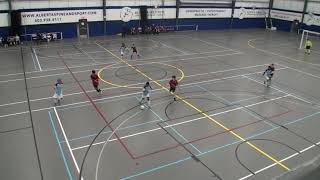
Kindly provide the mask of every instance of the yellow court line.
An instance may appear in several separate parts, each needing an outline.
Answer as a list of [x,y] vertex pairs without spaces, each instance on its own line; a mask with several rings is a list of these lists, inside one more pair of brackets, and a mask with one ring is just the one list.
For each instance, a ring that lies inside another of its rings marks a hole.
[[158,86],[172,94],[177,98],[193,109],[197,111],[201,114],[209,119],[213,122],[218,125],[222,128],[230,133],[242,141],[243,141],[251,147],[263,155],[271,160],[285,169],[289,171],[290,169],[285,165],[279,161],[274,158],[270,155],[259,148],[250,142],[247,141],[242,137],[241,136],[225,126],[213,118],[209,115],[198,108],[196,107],[192,104],[178,95],[172,93],[165,87],[158,82],[157,81],[153,81],[151,78],[141,71],[130,64],[126,61],[122,59],[104,47],[97,43],[96,43],[98,46],[104,49],[105,49],[105,51],[109,53],[118,59],[122,62],[126,64],[138,72],[143,76],[157,84]]
[[[138,87],[128,84],[130,85],[121,85],[113,83],[110,81],[105,80],[103,77],[102,72],[106,69],[110,68],[111,67],[115,65],[113,64],[106,66],[102,68],[98,71],[98,76],[101,80],[102,81],[112,86],[118,87],[121,88],[126,88],[139,89],[142,87]],[[181,76],[180,77],[178,80],[180,82],[185,78],[185,74],[184,74],[183,70],[175,66],[169,64],[158,62],[150,62],[150,64],[160,64],[166,66],[171,67],[179,71]],[[153,80],[150,82],[154,82]]]

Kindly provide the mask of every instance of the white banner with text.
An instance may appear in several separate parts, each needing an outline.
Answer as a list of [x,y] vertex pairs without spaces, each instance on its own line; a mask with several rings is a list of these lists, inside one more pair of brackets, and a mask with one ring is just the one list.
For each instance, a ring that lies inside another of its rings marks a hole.
[[[127,22],[131,20],[139,20],[140,18],[140,9],[136,8],[133,8],[125,7],[121,9],[107,9],[106,13],[108,22],[109,21],[114,21],[121,20],[125,22]],[[176,15],[176,9],[174,8],[150,8],[148,9],[147,10],[149,19],[174,19]]]
[[271,18],[284,20],[289,21],[291,21],[298,20],[300,23],[302,18],[302,13],[292,12],[276,10],[271,10],[270,17],[271,15]]
[[231,9],[219,8],[180,8],[179,13],[179,18],[230,18],[231,16],[232,11]]
[[264,18],[268,16],[269,9],[251,9],[241,8],[239,9],[235,9],[234,13],[234,17],[237,18],[241,19],[250,18]]
[[28,25],[47,24],[70,23],[79,21],[79,19],[86,19],[90,22],[95,21],[102,21],[103,17],[103,11],[99,9],[92,9],[88,10],[75,10],[55,11],[47,11],[27,12],[22,12],[21,15],[21,21],[22,25]]
[[305,14],[304,21],[305,24],[309,26],[312,25],[320,26],[320,16],[316,15],[312,13],[307,13],[309,14]]

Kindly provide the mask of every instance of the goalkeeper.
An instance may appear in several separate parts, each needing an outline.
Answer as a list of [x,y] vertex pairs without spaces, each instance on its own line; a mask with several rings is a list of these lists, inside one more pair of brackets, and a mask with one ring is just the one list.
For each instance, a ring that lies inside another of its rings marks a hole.
[[307,39],[306,44],[306,46],[305,53],[310,54],[311,52],[312,45],[313,45],[311,40],[309,39]]

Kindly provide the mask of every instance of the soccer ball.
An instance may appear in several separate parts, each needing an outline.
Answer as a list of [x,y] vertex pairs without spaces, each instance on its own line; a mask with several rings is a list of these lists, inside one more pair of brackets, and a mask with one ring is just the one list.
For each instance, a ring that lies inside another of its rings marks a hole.
[[141,110],[144,110],[145,108],[144,104],[143,106],[142,104],[140,107]]

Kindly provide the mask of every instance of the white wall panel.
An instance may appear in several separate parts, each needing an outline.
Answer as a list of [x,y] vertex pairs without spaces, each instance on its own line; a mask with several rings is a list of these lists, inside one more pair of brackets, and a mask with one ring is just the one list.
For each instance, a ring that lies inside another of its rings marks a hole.
[[[27,9],[48,8],[59,8],[78,7],[97,7],[102,6],[102,0],[13,0],[13,9]],[[150,6],[155,6],[155,5],[159,6],[163,4],[163,5],[168,6],[175,6],[175,0],[106,0],[107,6],[139,6],[143,5]]]
[[235,5],[237,7],[254,7],[252,6],[259,8],[268,8],[269,6],[269,0],[252,0],[254,1],[250,0],[252,1],[248,0],[238,0]]
[[68,7],[69,6],[69,2],[67,1],[66,1],[53,0],[49,2],[49,7],[52,8],[61,8]]
[[317,1],[313,1],[309,2],[307,8],[307,12],[312,12],[313,13],[320,14],[320,1],[319,0],[316,2]]
[[304,0],[274,0],[273,8],[274,6],[274,8],[287,10],[298,11],[302,12],[303,10],[304,4]]
[[107,0],[107,6],[139,6],[144,5],[149,6],[160,5],[164,4],[166,6],[175,6],[176,2],[175,0]]
[[9,8],[8,2],[2,1],[0,3],[0,10],[8,10]]
[[8,13],[0,13],[0,27],[6,27],[10,25],[9,22],[9,17],[10,17]]

